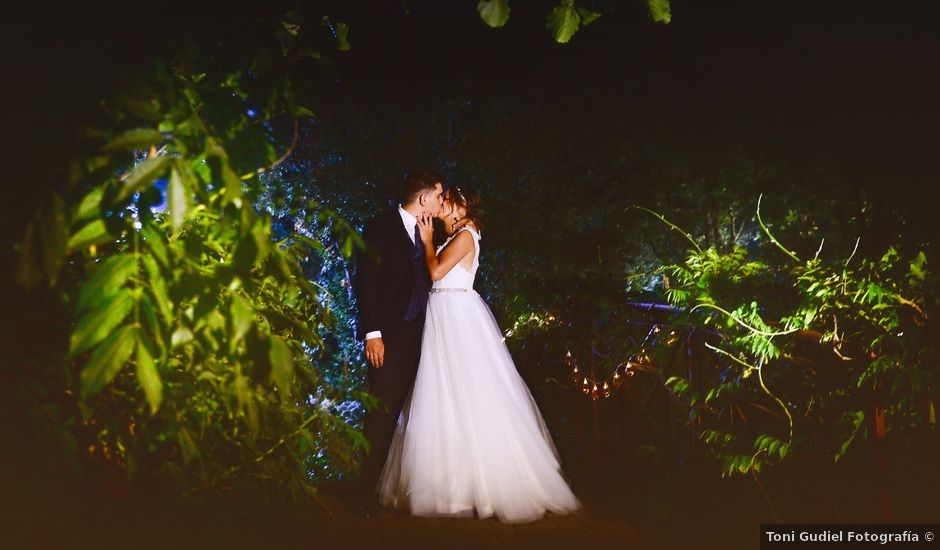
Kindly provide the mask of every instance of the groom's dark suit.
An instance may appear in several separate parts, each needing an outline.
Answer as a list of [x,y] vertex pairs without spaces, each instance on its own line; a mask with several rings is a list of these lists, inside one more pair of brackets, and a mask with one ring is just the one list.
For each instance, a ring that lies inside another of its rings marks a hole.
[[419,238],[412,240],[405,228],[401,215],[397,208],[375,218],[366,225],[363,235],[367,248],[358,254],[356,264],[355,291],[359,310],[357,338],[363,340],[368,332],[380,331],[385,347],[383,367],[368,367],[369,391],[380,400],[379,409],[366,414],[364,434],[372,448],[363,461],[361,480],[364,490],[374,490],[386,458],[403,403],[415,379],[420,356],[421,340],[429,291],[431,284],[425,261],[423,245]]

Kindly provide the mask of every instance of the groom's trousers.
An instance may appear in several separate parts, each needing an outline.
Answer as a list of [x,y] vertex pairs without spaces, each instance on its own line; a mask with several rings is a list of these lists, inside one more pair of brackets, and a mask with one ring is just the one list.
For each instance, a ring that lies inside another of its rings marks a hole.
[[398,420],[405,400],[414,383],[420,358],[421,342],[423,327],[423,315],[419,318],[382,332],[385,349],[383,366],[378,368],[368,366],[369,392],[380,400],[378,408],[365,415],[364,436],[370,444],[371,448],[364,458],[360,477],[361,489],[370,495],[374,495],[377,489],[377,483],[385,463]]

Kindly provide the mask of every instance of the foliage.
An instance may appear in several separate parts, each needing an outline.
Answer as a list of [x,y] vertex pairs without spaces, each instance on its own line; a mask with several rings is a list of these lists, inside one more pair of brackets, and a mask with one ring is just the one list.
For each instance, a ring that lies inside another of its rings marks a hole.
[[[936,282],[927,268],[927,258],[922,250],[902,261],[900,251],[892,245],[881,257],[823,258],[821,245],[812,259],[802,260],[773,236],[761,216],[758,200],[757,221],[770,244],[751,252],[736,244],[723,253],[714,246],[702,248],[687,234],[681,231],[695,246],[684,262],[662,266],[665,294],[671,303],[688,311],[688,321],[702,336],[704,346],[715,354],[706,380],[695,384],[675,375],[666,382],[674,392],[689,400],[700,420],[700,438],[725,475],[761,470],[762,465],[778,463],[788,457],[826,456],[838,462],[861,432],[871,439],[889,436],[909,440],[920,430],[935,428],[934,404],[937,398],[936,336],[928,322],[928,310],[937,307]],[[759,414],[744,415],[745,408],[757,409]],[[886,422],[883,434],[877,426],[881,418]]]
[[[233,489],[281,498],[301,497],[309,488],[309,477],[353,473],[363,438],[332,404],[350,396],[372,407],[374,401],[339,377],[325,376],[329,347],[324,336],[336,323],[322,290],[309,282],[300,262],[323,245],[309,236],[273,234],[271,217],[257,206],[270,183],[262,177],[293,153],[299,119],[313,115],[309,105],[298,101],[322,70],[324,52],[349,49],[345,25],[313,11],[288,13],[229,36],[203,37],[131,72],[103,105],[104,117],[84,131],[86,153],[73,157],[67,187],[52,195],[35,215],[19,245],[18,280],[24,288],[58,301],[73,320],[64,330],[68,346],[42,362],[51,370],[50,383],[30,394],[35,406],[53,398],[68,403],[60,420],[78,460],[95,464],[120,480],[167,486],[175,493],[220,494]],[[348,257],[358,240],[346,225],[349,245],[341,251]],[[68,420],[72,407],[78,407],[78,418]]]
[[[589,25],[601,16],[601,12],[594,11],[578,5],[572,0],[561,0],[549,13],[546,18],[546,26],[554,40],[558,43],[568,43],[581,26]],[[488,26],[496,28],[505,26],[509,20],[510,12],[509,0],[480,0],[477,7],[480,17]],[[670,0],[643,0],[647,5],[650,18],[657,23],[667,24],[671,23],[671,9]]]

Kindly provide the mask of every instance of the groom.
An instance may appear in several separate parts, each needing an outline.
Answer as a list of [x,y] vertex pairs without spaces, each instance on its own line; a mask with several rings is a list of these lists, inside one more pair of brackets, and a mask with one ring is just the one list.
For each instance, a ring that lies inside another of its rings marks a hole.
[[443,179],[433,171],[415,169],[406,176],[399,195],[400,206],[377,216],[366,225],[363,233],[366,249],[357,255],[357,271],[354,288],[359,310],[357,338],[365,340],[365,356],[370,366],[368,370],[369,392],[379,399],[378,409],[366,413],[364,435],[372,447],[363,460],[359,489],[364,513],[370,516],[376,505],[375,491],[405,398],[415,379],[419,360],[426,307],[431,285],[416,220],[422,215],[437,216],[443,204]]

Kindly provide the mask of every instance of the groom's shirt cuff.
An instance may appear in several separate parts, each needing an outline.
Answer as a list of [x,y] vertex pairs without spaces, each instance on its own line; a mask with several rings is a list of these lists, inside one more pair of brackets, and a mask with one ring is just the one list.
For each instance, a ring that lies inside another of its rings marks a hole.
[[364,340],[367,340],[375,338],[381,338],[382,336],[381,331],[371,331],[366,334]]

